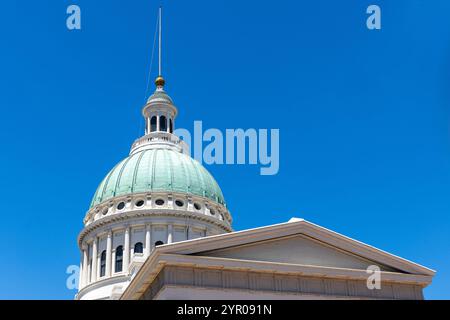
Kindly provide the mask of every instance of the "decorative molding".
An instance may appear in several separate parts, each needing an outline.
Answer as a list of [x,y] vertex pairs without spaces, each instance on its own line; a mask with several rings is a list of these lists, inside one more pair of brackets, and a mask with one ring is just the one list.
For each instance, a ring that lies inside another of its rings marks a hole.
[[304,235],[329,245],[337,249],[351,253],[366,259],[374,261],[413,274],[421,274],[430,276],[434,275],[435,271],[420,265],[399,257],[327,229],[303,220],[297,222],[283,223],[270,226],[212,236],[195,240],[195,244],[185,242],[181,243],[175,243],[169,247],[161,248],[166,253],[192,254],[214,250],[218,250],[235,246],[240,246],[263,241],[295,235]]
[[[95,221],[84,228],[80,233],[78,237],[78,244],[80,245],[86,235],[91,233],[96,230],[104,226],[110,225],[114,223],[125,221],[129,219],[145,217],[145,218],[158,217],[173,217],[186,218],[186,212],[177,210],[169,209],[158,209],[158,211],[154,211],[150,212],[144,209],[145,210],[138,210],[130,212],[125,212],[121,214],[113,215],[106,216],[99,220]],[[188,212],[189,218],[201,222],[207,223],[219,228],[225,232],[233,232],[232,228],[218,219],[213,219],[209,216],[201,214]]]
[[[300,300],[304,296],[332,299],[422,299],[420,285],[413,283],[408,284],[383,282],[380,290],[368,290],[365,279],[356,279],[322,278],[315,276],[309,276],[299,273],[294,275],[286,274],[276,274],[254,271],[221,269],[213,270],[202,265],[193,266],[165,264],[160,271],[144,290],[140,290],[133,295],[127,288],[120,299],[155,299],[165,287],[170,287],[176,290],[180,288],[192,290],[218,290],[222,292],[230,292],[230,298],[234,297],[232,292],[237,290],[254,294],[260,292],[284,295],[289,294],[293,299],[297,296]],[[221,277],[222,281],[218,281]]]

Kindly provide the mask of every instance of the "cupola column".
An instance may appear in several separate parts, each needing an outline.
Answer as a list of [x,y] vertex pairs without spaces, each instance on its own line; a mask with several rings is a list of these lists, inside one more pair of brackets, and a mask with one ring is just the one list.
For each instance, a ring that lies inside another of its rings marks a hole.
[[170,133],[170,124],[171,114],[168,112],[167,111],[166,118],[167,123],[166,126],[166,132]]

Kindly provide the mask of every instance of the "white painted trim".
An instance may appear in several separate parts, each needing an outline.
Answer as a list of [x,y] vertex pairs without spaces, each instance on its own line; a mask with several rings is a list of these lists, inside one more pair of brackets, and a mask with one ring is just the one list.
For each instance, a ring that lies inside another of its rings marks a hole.
[[191,254],[237,246],[297,234],[303,234],[340,249],[362,257],[403,271],[408,273],[434,276],[435,271],[426,267],[402,258],[356,240],[304,220],[296,222],[291,222],[278,224],[224,234],[216,235],[204,238],[179,242],[169,246],[160,247],[166,253],[170,253]]
[[[296,275],[308,277],[316,277],[332,279],[361,280],[367,280],[368,274],[363,270],[344,268],[326,267],[262,261],[254,261],[237,259],[197,256],[174,254],[164,254],[159,252],[152,255],[151,263],[145,266],[146,272],[139,272],[126,289],[121,298],[125,300],[130,299],[138,299],[148,288],[157,276],[164,266],[177,266],[212,269],[256,272],[273,274]],[[432,282],[432,276],[408,274],[392,272],[380,272],[380,277],[384,283],[392,283],[413,284],[425,287]]]
[[325,276],[340,277],[344,276],[361,278],[362,272],[367,280],[367,273],[360,270],[307,266],[266,262],[194,256],[187,255],[237,246],[298,234],[303,234],[323,242],[334,247],[403,271],[407,273],[382,272],[382,274],[392,281],[401,282],[414,282],[424,286],[428,285],[431,281],[435,271],[381,250],[304,220],[299,221],[284,223],[258,228],[178,242],[157,247],[143,265],[123,294],[121,299],[130,299],[138,297],[148,287],[164,265],[170,263],[182,264],[194,259],[198,262],[209,262],[214,261],[217,268],[219,260],[223,267],[231,267],[237,264],[248,265],[243,269],[257,266],[261,267],[271,265],[266,271],[274,273],[281,272],[308,273],[312,275],[317,273]]

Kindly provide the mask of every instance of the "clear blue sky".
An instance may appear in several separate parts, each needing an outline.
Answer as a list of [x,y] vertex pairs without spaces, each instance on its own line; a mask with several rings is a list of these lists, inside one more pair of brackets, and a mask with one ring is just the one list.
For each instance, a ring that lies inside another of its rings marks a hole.
[[[260,176],[258,166],[207,166],[221,186],[233,216],[236,230],[283,222],[295,215],[437,270],[434,282],[425,290],[426,298],[450,298],[450,146],[449,133],[450,79],[450,2],[410,0],[296,1],[192,1],[165,1],[165,66],[166,88],[181,111],[176,125],[191,129],[194,120],[202,120],[205,128],[280,128],[280,173],[275,176]],[[127,154],[132,141],[142,133],[141,109],[144,100],[158,1],[78,0],[9,1],[2,1],[0,12],[0,103],[2,114],[0,136],[3,155],[0,159],[2,203],[0,233],[2,248],[0,268],[0,298],[73,298],[75,292],[65,289],[66,266],[80,263],[76,238],[82,227],[82,220],[97,186],[109,169]],[[375,3],[382,8],[382,31],[369,31],[365,25],[367,5]],[[77,3],[82,9],[82,31],[66,30],[66,7]]]

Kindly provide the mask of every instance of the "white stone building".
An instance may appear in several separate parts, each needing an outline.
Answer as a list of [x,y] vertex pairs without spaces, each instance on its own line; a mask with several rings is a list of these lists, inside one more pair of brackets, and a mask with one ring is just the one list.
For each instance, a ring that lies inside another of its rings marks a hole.
[[[423,299],[422,289],[430,284],[435,272],[432,270],[300,219],[293,219],[287,223],[236,232],[231,229],[232,219],[221,190],[214,178],[201,164],[184,153],[186,144],[173,133],[178,109],[164,90],[165,80],[160,76],[155,80],[156,90],[143,107],[142,114],[145,120],[145,135],[133,143],[129,156],[113,167],[100,184],[83,221],[84,227],[78,237],[81,259],[79,287],[76,300],[105,299]],[[160,65],[158,70],[161,75],[161,14],[159,20]],[[371,275],[367,269],[378,270]]]
[[[146,122],[145,135],[133,143],[129,156],[114,167],[99,185],[84,220],[84,227],[77,240],[82,253],[79,289],[76,299],[329,299],[423,299],[422,289],[431,283],[434,271],[300,219],[295,219],[286,223],[233,233],[231,225],[232,219],[219,186],[211,175],[201,164],[183,153],[185,145],[173,132],[177,109],[164,90],[164,79],[160,76],[156,80],[156,91],[148,100],[142,112]],[[368,266],[376,266],[379,270],[380,289],[370,289],[366,282],[370,275],[367,271]]]

